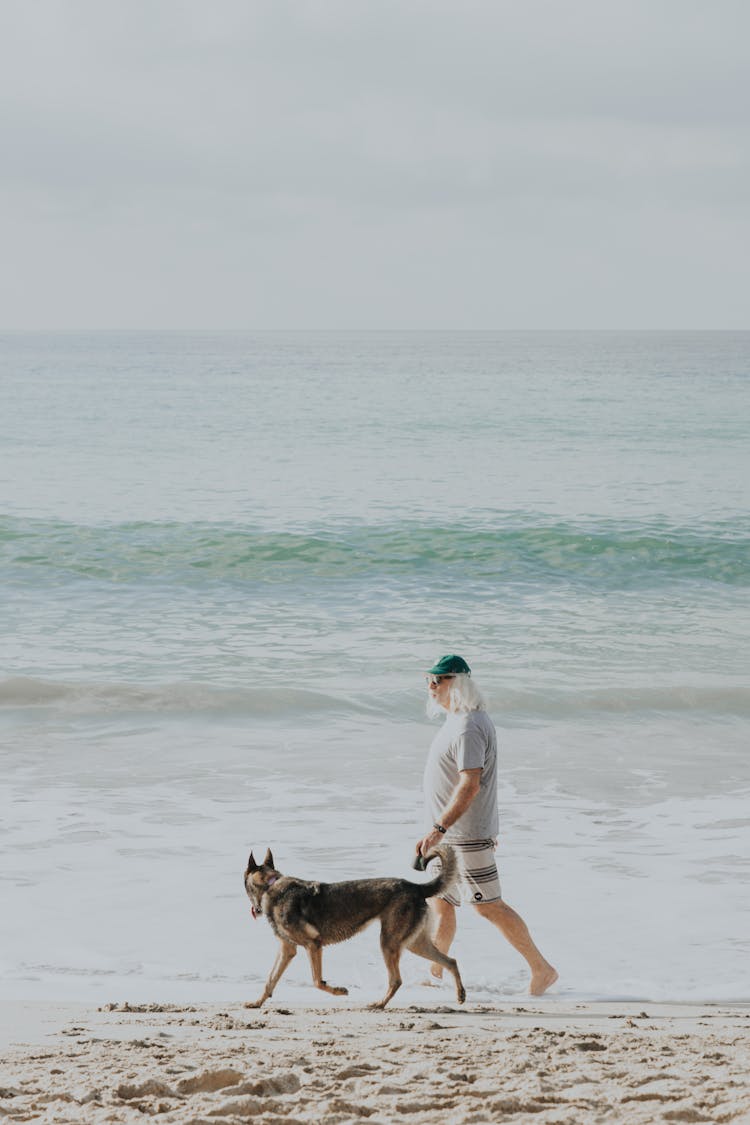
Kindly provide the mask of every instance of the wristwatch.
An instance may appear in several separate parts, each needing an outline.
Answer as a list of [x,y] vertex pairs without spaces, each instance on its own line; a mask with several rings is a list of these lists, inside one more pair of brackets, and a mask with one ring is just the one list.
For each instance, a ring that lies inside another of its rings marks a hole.
[[441,834],[445,834],[447,832],[447,828],[436,822],[432,827],[436,830]]

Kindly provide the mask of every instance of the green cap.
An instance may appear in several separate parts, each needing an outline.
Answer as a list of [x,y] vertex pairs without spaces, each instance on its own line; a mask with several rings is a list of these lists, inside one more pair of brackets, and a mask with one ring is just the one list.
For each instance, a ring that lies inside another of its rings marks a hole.
[[441,657],[434,666],[428,670],[428,674],[435,675],[460,674],[471,675],[471,670],[468,664],[461,656],[454,654],[449,654]]

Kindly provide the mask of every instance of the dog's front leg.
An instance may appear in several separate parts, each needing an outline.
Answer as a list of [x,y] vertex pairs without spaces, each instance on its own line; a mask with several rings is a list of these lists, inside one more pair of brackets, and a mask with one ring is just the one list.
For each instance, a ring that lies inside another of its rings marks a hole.
[[309,956],[313,979],[315,986],[320,989],[334,995],[348,995],[348,990],[343,987],[330,986],[322,977],[322,950],[321,946],[318,942],[314,942],[307,946],[307,951]]
[[244,1006],[248,1008],[259,1008],[272,994],[278,981],[297,951],[297,947],[293,944],[282,940],[278,954],[264,989],[263,995],[256,1002],[246,1002]]

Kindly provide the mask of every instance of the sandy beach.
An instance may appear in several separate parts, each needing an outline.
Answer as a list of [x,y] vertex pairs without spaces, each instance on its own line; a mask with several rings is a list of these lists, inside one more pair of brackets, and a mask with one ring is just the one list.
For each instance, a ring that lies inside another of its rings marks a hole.
[[261,1011],[219,1005],[113,1004],[96,1009],[79,1006],[6,1006],[0,1073],[0,1116],[7,1121],[70,1122],[135,1122],[151,1115],[166,1123],[295,1122],[343,1123],[356,1120],[466,1123],[533,1120],[537,1125],[590,1122],[750,1122],[750,1006],[578,1004],[552,997],[540,1003],[494,1005],[405,1004],[378,1014],[350,1004],[289,1007],[275,1001]]

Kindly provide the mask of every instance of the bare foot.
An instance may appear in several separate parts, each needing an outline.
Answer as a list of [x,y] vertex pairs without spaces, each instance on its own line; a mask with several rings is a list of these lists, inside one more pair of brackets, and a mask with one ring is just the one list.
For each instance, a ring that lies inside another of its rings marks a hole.
[[442,967],[433,963],[430,968],[430,975],[427,979],[420,982],[423,986],[430,987],[440,987],[443,982],[443,971]]
[[530,995],[539,996],[545,993],[548,988],[558,980],[559,973],[552,966],[545,962],[543,967],[532,974],[529,990]]

